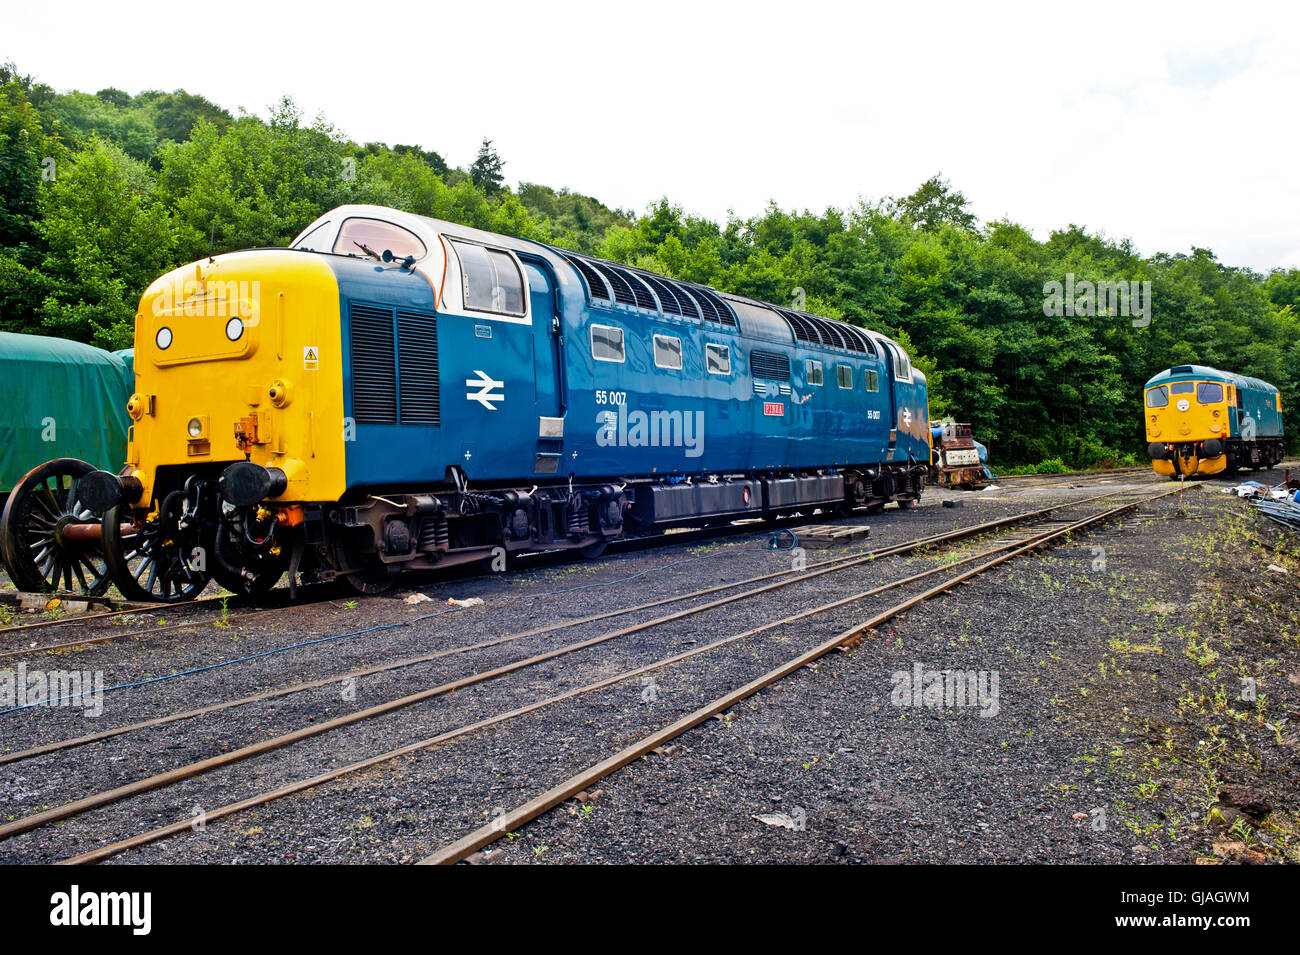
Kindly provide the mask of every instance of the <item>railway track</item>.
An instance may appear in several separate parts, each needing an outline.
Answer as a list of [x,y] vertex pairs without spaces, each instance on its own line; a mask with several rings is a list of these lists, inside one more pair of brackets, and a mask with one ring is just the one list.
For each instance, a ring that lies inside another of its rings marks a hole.
[[[59,619],[38,620],[0,628],[0,642],[7,638],[20,639],[35,631],[70,630],[78,633],[78,637],[35,645],[0,646],[0,661],[52,652],[61,652],[127,639],[156,636],[220,623],[224,625],[280,613],[292,613],[296,607],[347,597],[363,603],[393,599],[391,594],[363,596],[328,583],[300,588],[300,598],[291,604],[286,586],[263,595],[261,602],[272,601],[274,606],[262,606],[234,595],[214,595],[178,604],[138,604]],[[716,541],[754,533],[756,525],[752,522],[688,530],[614,542],[607,553],[610,557],[658,547]],[[568,551],[529,555],[519,561],[514,570],[557,564],[577,559]],[[155,617],[180,618],[174,622],[122,630],[110,628],[125,616]],[[762,524],[765,532],[797,531],[799,527],[826,516],[807,516]],[[429,574],[412,575],[410,590],[428,595],[429,590],[446,582],[428,583]],[[478,575],[462,566],[455,569],[452,579],[463,580]],[[105,626],[103,630],[80,633],[89,624]]]
[[[609,757],[572,776],[543,793],[420,860],[420,865],[453,864],[465,859],[636,760],[669,743],[699,725],[836,650],[851,645],[885,623],[925,601],[941,595],[1024,554],[1037,551],[1087,528],[1125,513],[1143,504],[1177,493],[1176,487],[1136,501],[1125,503],[1027,539],[1023,543],[992,548],[965,560],[912,578],[917,579],[984,559],[983,563],[963,571],[856,624],[751,681],[719,697]],[[891,589],[892,585],[848,597],[836,604],[851,602]],[[68,861],[97,861],[92,852]],[[778,624],[772,624],[731,639],[755,634]],[[613,679],[619,681],[635,676],[636,670]],[[809,615],[805,612],[789,619],[796,620]]]
[[[1075,505],[1069,503],[1035,510],[897,544],[873,548],[863,553],[844,555],[806,565],[802,571],[781,570],[599,613],[530,629],[500,637],[376,665],[189,710],[0,755],[0,766],[140,731],[295,694],[344,681],[395,670],[615,618],[714,595],[742,587],[762,585],[752,590],[684,610],[537,658],[525,661],[528,666],[567,653],[745,599],[880,559],[955,542],[1005,527],[1044,519],[1056,510]],[[439,689],[450,693],[481,679],[450,684]],[[1114,492],[1076,502],[1082,504],[1120,493]],[[514,671],[503,668],[482,679]],[[394,705],[405,705],[418,699],[404,698]],[[0,825],[0,839],[6,830]]]
[[1115,477],[1125,477],[1144,474],[1154,474],[1150,466],[1137,466],[1133,467],[1039,474],[1016,474],[999,476],[995,484],[1017,486],[1034,483],[1055,484],[1094,480]]
[[[232,595],[213,595],[182,603],[130,603],[102,598],[98,600],[124,606],[57,619],[44,619],[0,628],[0,640],[55,628],[83,629],[88,624],[110,624],[126,616],[182,616],[176,623],[125,630],[107,630],[65,641],[0,649],[0,660],[76,648],[210,625],[219,620],[224,624],[279,612],[289,612],[306,604],[346,598],[363,603],[393,599],[393,593],[365,596],[329,582],[300,587],[300,597],[291,604],[286,586],[263,594],[258,603]],[[615,556],[658,547],[717,541],[754,533],[757,523],[753,521],[624,539],[612,543],[605,556]],[[423,593],[450,580],[462,580],[482,575],[464,564],[449,569],[452,576],[438,578],[433,585],[428,580],[438,572],[411,573],[406,589]],[[523,555],[512,559],[513,571],[582,560],[571,552],[561,551]],[[817,520],[824,520],[826,515],[811,515],[762,523],[762,530],[771,533],[793,530]],[[50,594],[45,596],[80,600],[85,598],[69,594]],[[258,605],[270,601],[275,606]]]
[[[247,746],[239,750],[150,777],[0,826],[0,840],[155,789],[345,726],[577,651],[800,582],[895,553],[903,553],[1042,517],[1053,511],[1111,497],[1123,492],[1113,492],[1064,505],[1043,509],[873,551],[857,557],[833,559],[808,568],[806,573],[682,610],[460,679],[356,713]],[[1125,503],[1086,518],[1033,532],[1022,541],[1005,542],[976,555],[859,593],[621,674],[392,751],[210,812],[207,818],[214,819],[297,792],[420,749],[435,746],[569,698],[600,689],[790,623],[989,558],[988,563],[926,592],[922,599],[945,590],[1016,555],[1031,550],[1177,490],[1173,489],[1152,497]],[[43,747],[5,757],[10,762],[126,733],[135,729],[199,715],[305,689],[303,685],[235,701]],[[493,645],[534,634],[712,594],[751,583],[791,575],[786,571],[690,593],[486,642]],[[189,821],[165,828],[79,856],[76,861],[95,861],[188,828]],[[417,659],[382,665],[369,671],[412,665]],[[477,645],[432,655],[437,656],[474,649]],[[334,676],[315,685],[343,678]]]

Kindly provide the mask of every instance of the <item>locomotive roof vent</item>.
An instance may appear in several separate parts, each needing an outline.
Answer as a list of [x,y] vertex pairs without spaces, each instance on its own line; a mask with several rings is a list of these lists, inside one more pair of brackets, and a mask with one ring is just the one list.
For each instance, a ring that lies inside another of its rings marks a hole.
[[579,255],[559,248],[560,253],[576,268],[586,283],[593,299],[670,315],[701,319],[735,327],[738,323],[732,311],[713,290],[691,283],[682,282],[642,270],[607,261]]
[[1170,373],[1192,373],[1194,370],[1192,365],[1180,365],[1178,366],[1174,366],[1170,369]]

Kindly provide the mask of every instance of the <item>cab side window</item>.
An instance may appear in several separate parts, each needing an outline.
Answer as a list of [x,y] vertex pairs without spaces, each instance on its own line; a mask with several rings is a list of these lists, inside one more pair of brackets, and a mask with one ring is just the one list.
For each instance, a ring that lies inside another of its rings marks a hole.
[[823,383],[823,375],[822,364],[820,360],[810,359],[806,359],[806,381],[809,386],[821,386]]
[[461,266],[464,301],[466,309],[521,317],[526,313],[524,283],[522,275],[512,256],[503,250],[457,240],[450,240]]

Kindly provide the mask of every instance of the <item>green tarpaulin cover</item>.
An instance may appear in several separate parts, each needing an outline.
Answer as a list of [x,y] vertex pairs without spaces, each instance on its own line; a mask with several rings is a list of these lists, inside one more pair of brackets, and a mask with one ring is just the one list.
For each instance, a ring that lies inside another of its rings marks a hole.
[[0,492],[7,492],[31,469],[49,460],[64,457],[78,458],[115,473],[124,463],[128,423],[126,404],[134,385],[133,375],[120,357],[93,346],[62,339],[0,332]]
[[129,379],[133,380],[134,374],[133,366],[134,362],[134,348],[115,350],[112,354],[118,357],[125,363]]

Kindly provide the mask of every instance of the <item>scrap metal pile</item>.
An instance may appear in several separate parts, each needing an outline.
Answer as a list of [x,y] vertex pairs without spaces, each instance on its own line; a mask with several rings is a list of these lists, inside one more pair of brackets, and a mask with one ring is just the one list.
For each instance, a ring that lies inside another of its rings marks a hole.
[[1255,509],[1269,519],[1293,531],[1300,531],[1300,491],[1297,487],[1300,481],[1290,479],[1289,473],[1288,479],[1275,486],[1268,486],[1256,481],[1249,481],[1233,487],[1224,489],[1224,493],[1234,493],[1238,496],[1247,499]]

